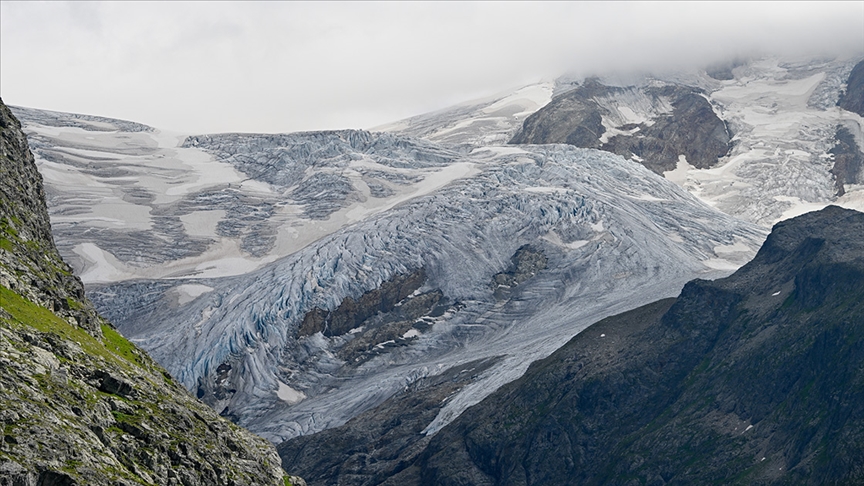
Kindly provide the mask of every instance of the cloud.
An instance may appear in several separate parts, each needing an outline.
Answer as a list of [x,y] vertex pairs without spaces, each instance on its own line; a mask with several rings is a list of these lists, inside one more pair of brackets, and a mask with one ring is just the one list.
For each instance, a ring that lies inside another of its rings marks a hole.
[[610,71],[661,70],[700,66],[755,51],[786,55],[845,55],[864,52],[864,4],[859,2],[785,3],[516,2],[440,3],[151,2],[44,3],[3,1],[0,5],[0,92],[7,103],[131,119],[160,127],[190,132],[235,131],[288,131],[372,126],[569,72],[585,75]]

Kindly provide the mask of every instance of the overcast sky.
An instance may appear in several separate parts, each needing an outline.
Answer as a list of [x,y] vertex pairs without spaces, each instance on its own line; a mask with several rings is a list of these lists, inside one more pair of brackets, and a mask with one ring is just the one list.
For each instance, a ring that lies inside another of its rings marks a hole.
[[788,55],[864,53],[864,2],[827,3],[773,2],[762,4],[739,2],[706,3],[440,2],[436,3],[166,2],[20,2],[1,0],[0,5],[0,96],[9,104],[130,119],[157,127],[190,133],[235,131],[268,132],[370,127],[572,72],[595,75],[613,70],[665,69],[701,65],[755,51]]

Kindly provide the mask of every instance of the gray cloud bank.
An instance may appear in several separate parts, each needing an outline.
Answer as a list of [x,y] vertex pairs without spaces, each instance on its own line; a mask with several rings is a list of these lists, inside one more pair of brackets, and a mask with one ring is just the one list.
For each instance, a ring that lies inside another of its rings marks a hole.
[[195,133],[229,131],[267,132],[370,127],[569,72],[581,75],[634,71],[652,71],[698,67],[756,52],[789,56],[864,54],[864,2],[675,3],[577,3],[559,2],[399,3],[153,2],[149,3],[17,2],[4,0],[0,5],[0,94],[6,103],[130,119],[163,128]]

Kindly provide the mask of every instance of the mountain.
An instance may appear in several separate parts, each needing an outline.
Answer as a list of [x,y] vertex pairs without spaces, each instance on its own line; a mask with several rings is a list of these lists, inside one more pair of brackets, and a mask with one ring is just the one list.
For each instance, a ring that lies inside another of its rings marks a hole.
[[[384,132],[349,130],[287,134],[177,135],[131,122],[16,107],[46,180],[46,193],[60,252],[81,275],[98,309],[217,412],[275,442],[344,425],[410,389],[443,390],[435,377],[481,361],[484,370],[459,384],[445,403],[433,406],[398,434],[419,427],[430,435],[597,320],[677,293],[689,279],[725,277],[752,257],[773,222],[833,203],[853,207],[863,202],[860,180],[861,116],[836,104],[856,90],[851,76],[858,59],[792,61],[759,57],[703,71],[580,79],[561,78],[378,128]],[[591,149],[564,144],[506,143],[554,141],[522,139],[564,100],[585,113],[551,125],[593,119],[578,138]]]
[[0,99],[0,285],[0,456],[0,485],[181,484],[283,485],[289,479],[279,467],[279,459],[271,444],[221,418],[192,396],[152,359],[120,335],[112,325],[98,315],[84,293],[83,285],[61,258],[53,242],[42,182],[18,121]]
[[864,209],[862,154],[864,127],[860,102],[864,97],[864,62],[860,58],[785,60],[775,57],[736,61],[720,69],[635,77],[613,77],[558,81],[561,87],[549,103],[528,117],[510,144],[564,143],[608,151],[632,159],[677,183],[708,203],[726,213],[765,226],[832,202],[852,208]]
[[[754,259],[732,275],[715,281],[695,280],[687,284],[677,298],[661,300],[603,320],[587,328],[547,358],[533,363],[521,378],[506,385],[435,434],[422,451],[413,451],[406,462],[390,457],[386,476],[375,460],[363,461],[362,446],[388,440],[373,436],[341,450],[353,460],[343,465],[339,484],[436,484],[459,485],[537,484],[857,484],[864,480],[860,466],[864,457],[864,339],[864,242],[864,217],[861,213],[833,206],[777,224]],[[332,444],[325,433],[294,440],[280,446],[281,455],[311,463],[304,452]],[[379,451],[366,451],[371,459]],[[329,472],[321,467],[319,478]]]
[[[702,90],[674,84],[622,88],[604,85],[594,78],[590,78],[575,88],[561,95],[526,119],[522,128],[510,142],[514,144],[566,143],[587,148],[596,148],[637,160],[658,174],[675,169],[680,153],[693,166],[701,169],[713,167],[731,151],[731,135],[727,126],[714,112],[713,108]],[[641,112],[633,112],[633,106],[642,108]]]

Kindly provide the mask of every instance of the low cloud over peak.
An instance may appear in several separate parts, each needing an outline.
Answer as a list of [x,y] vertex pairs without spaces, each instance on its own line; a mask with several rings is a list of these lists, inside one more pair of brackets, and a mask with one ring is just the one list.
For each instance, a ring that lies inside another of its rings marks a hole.
[[568,72],[578,75],[693,68],[751,55],[811,56],[864,55],[864,2],[764,3],[725,2],[709,3],[558,3],[275,3],[34,3],[3,2],[0,29],[0,97],[12,104],[117,117],[189,132],[246,131],[272,132],[373,126]]

